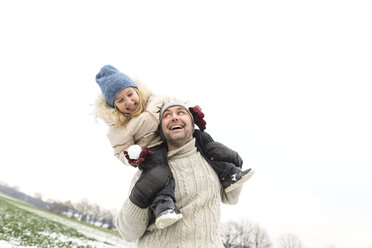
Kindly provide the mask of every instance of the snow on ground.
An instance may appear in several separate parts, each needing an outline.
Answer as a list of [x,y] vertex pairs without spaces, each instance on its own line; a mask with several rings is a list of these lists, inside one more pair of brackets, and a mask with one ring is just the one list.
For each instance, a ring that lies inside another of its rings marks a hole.
[[14,247],[21,248],[39,248],[35,246],[20,246],[18,242],[16,241],[10,241],[0,240],[0,248],[16,248]]

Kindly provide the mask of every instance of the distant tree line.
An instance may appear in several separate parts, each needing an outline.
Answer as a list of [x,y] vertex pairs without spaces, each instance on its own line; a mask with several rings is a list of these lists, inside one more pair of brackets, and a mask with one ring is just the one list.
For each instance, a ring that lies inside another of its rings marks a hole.
[[113,210],[108,210],[101,208],[98,204],[90,203],[86,198],[76,203],[72,203],[71,201],[60,202],[56,201],[52,202],[51,208],[48,210],[74,219],[75,219],[89,223],[98,226],[105,228],[116,230],[114,222],[114,218],[115,214]]
[[39,208],[59,214],[82,221],[98,226],[106,228],[115,230],[114,220],[115,212],[114,210],[108,210],[101,208],[98,204],[94,204],[85,199],[77,203],[73,203],[69,201],[62,202],[49,199],[46,201],[42,200],[42,194],[38,193],[37,192],[34,196],[30,196],[20,191],[18,186],[13,187],[1,182],[0,185],[0,191],[4,194],[14,198],[28,203]]
[[35,194],[35,196],[30,196],[24,193],[19,190],[19,187],[16,186],[12,187],[4,183],[0,183],[0,192],[1,192],[6,195],[25,202],[42,209],[48,210],[51,204],[41,200],[41,194]]

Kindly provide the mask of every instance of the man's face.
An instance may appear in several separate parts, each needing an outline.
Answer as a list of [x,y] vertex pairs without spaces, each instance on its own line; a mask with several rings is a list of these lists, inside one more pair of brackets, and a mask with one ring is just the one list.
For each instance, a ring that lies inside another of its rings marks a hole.
[[164,138],[167,142],[169,150],[173,150],[178,148],[184,145],[193,139],[193,135],[194,127],[191,117],[188,112],[184,107],[178,106],[174,106],[169,108],[162,114],[162,121],[161,125]]

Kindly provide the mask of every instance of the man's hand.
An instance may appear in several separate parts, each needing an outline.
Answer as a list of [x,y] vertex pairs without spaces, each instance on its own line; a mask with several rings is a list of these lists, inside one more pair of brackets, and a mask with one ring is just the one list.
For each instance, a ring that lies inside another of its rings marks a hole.
[[199,127],[200,131],[202,131],[203,132],[206,128],[206,121],[204,119],[204,114],[201,110],[199,106],[194,106],[196,107],[189,107],[189,110],[192,114],[194,119],[194,123]]

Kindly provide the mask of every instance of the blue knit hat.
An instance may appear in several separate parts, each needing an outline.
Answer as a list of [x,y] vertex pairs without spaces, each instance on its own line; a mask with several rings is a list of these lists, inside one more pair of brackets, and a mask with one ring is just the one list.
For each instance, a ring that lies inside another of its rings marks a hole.
[[106,65],[101,68],[100,72],[96,76],[96,81],[100,87],[103,94],[108,104],[112,107],[114,107],[114,101],[117,95],[123,90],[129,87],[133,87],[138,88],[136,84],[126,75],[122,73],[112,66],[110,65]]

